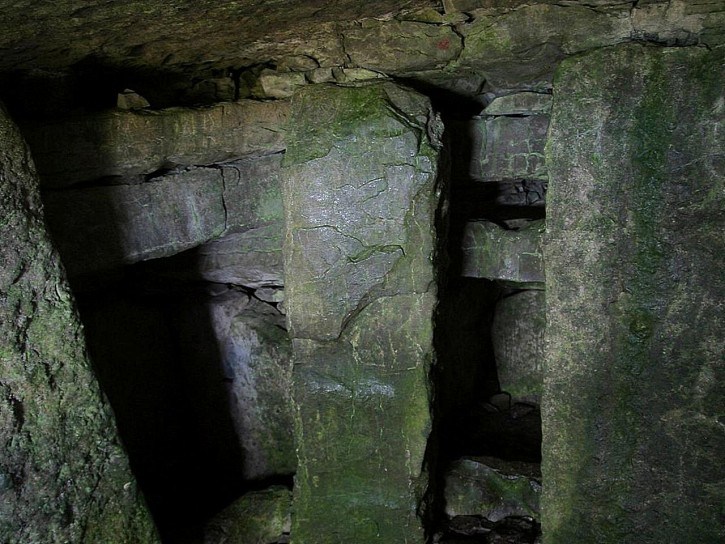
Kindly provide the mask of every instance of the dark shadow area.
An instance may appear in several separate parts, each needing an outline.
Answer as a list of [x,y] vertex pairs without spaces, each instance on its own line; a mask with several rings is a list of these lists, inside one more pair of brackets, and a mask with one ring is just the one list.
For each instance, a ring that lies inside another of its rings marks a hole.
[[505,284],[488,279],[462,276],[464,229],[469,221],[489,221],[507,230],[545,216],[545,184],[536,181],[516,179],[483,182],[471,176],[475,145],[480,147],[479,137],[472,128],[472,120],[482,112],[483,102],[464,99],[447,90],[419,84],[413,86],[430,97],[443,118],[445,150],[451,173],[448,196],[448,211],[438,232],[443,233],[439,275],[439,304],[437,309],[434,338],[437,360],[431,374],[433,393],[433,429],[429,446],[429,458],[434,458],[427,499],[429,537],[437,542],[492,542],[533,543],[540,533],[540,525],[531,518],[508,517],[494,523],[481,516],[459,516],[450,518],[446,512],[445,488],[449,469],[461,458],[479,459],[490,464],[498,460],[508,469],[519,465],[520,472],[541,479],[538,467],[541,457],[541,419],[539,406],[516,402],[501,388],[492,336],[493,323],[498,302],[517,290]]
[[214,353],[215,339],[209,321],[203,314],[203,306],[196,303],[203,293],[191,286],[182,291],[147,284],[132,274],[112,291],[81,293],[78,297],[79,308],[96,374],[113,407],[120,434],[128,453],[131,463],[165,543],[184,544],[201,541],[203,525],[211,516],[248,489],[241,472],[243,457],[231,418],[224,383],[225,378],[219,353]]

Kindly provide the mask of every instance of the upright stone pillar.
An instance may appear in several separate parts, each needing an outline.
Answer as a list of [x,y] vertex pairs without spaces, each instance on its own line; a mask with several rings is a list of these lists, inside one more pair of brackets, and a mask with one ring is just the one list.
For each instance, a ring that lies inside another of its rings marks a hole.
[[723,55],[700,48],[663,48],[628,45],[595,52],[563,62],[555,80],[555,101],[546,160],[550,170],[545,257],[547,288],[547,345],[543,418],[543,531],[546,544],[595,543],[716,543],[725,538],[722,514],[725,485],[725,426],[725,368],[723,364],[724,222]]
[[434,354],[432,340],[436,287],[434,263],[436,241],[435,220],[439,197],[437,184],[438,124],[425,97],[388,83],[352,88],[317,86],[302,90],[294,99],[283,189],[286,225],[285,256],[285,302],[294,354],[294,392],[298,413],[298,472],[296,480],[292,536],[295,544],[423,542],[423,530],[416,513],[424,486],[423,461],[430,424],[427,377]]
[[155,530],[119,443],[111,411],[102,396],[86,355],[84,337],[58,257],[45,230],[35,169],[19,132],[0,106],[0,542],[12,544],[43,543],[96,543],[144,544],[158,541]]

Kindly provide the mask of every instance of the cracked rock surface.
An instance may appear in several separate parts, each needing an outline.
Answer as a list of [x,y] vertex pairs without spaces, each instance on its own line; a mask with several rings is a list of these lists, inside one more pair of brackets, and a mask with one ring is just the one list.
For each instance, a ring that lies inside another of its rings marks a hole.
[[36,173],[19,133],[2,108],[0,112],[0,206],[2,240],[0,254],[0,450],[0,541],[15,544],[34,542],[70,542],[85,543],[110,542],[142,544],[158,542],[156,532],[118,439],[111,411],[100,391],[85,350],[85,340],[72,298],[56,252],[44,227]]
[[348,88],[323,87],[299,93],[292,104],[292,128],[283,184],[286,221],[285,261],[287,318],[293,343],[295,400],[298,406],[298,470],[295,488],[295,514],[292,531],[296,543],[379,542],[423,541],[423,528],[415,513],[424,487],[423,460],[430,422],[426,374],[434,356],[432,342],[435,289],[434,251],[436,242],[435,215],[439,198],[437,163],[436,120],[425,97],[389,83]]

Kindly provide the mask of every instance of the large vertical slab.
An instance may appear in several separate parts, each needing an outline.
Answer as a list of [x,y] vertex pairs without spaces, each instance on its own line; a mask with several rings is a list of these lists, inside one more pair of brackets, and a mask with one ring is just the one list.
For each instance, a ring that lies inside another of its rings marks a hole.
[[0,106],[0,541],[11,544],[66,542],[90,544],[105,542],[144,544],[158,541],[155,530],[119,443],[111,411],[102,396],[86,355],[83,334],[59,260],[44,226],[36,173],[27,149],[18,131]]
[[722,542],[725,535],[721,517],[725,483],[722,455],[725,450],[723,337],[725,281],[722,270],[725,195],[723,179],[723,55],[697,48],[670,49],[630,45],[599,51],[563,62],[555,82],[555,100],[547,158],[551,175],[545,256],[547,287],[547,346],[544,401],[544,465],[543,530],[546,544],[580,542],[613,543]]
[[298,408],[298,470],[295,492],[293,533],[294,544],[316,544],[350,542],[423,542],[423,530],[415,513],[424,487],[423,460],[429,428],[427,374],[433,357],[432,328],[436,291],[434,263],[436,210],[438,206],[436,132],[438,124],[425,97],[388,83],[355,88],[316,87],[304,90],[294,100],[285,180],[283,184],[286,226],[285,254],[286,304],[289,329],[293,339],[295,400]]

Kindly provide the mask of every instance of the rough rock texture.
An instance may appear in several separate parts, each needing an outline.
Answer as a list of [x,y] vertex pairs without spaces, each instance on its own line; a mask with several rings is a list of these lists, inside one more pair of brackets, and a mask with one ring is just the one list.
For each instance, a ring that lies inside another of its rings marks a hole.
[[541,244],[544,227],[544,221],[532,221],[526,227],[519,230],[506,230],[491,222],[478,221],[466,223],[462,244],[463,257],[462,276],[499,280],[513,286],[524,288],[544,288],[544,267],[542,257]]
[[[206,306],[213,329],[227,396],[227,402],[241,452],[243,478],[251,480],[294,474],[297,462],[293,441],[292,378],[292,365],[290,341],[284,327],[284,317],[268,305],[254,300],[246,302],[247,295],[232,292],[229,296],[212,298]],[[198,346],[188,345],[189,350],[196,350],[200,355],[197,362],[202,366],[207,358]]]
[[524,475],[515,473],[510,470],[497,469],[487,465],[477,459],[463,458],[454,462],[446,473],[445,493],[446,513],[449,517],[462,516],[481,516],[492,522],[497,522],[508,516],[528,516],[539,519],[539,503],[541,492],[541,483],[537,479]]
[[206,527],[203,543],[208,544],[269,544],[273,542],[277,542],[284,533],[289,533],[290,527],[290,513],[292,498],[292,493],[289,489],[279,486],[274,486],[262,491],[251,492],[243,496],[221,512]]
[[[247,96],[248,85],[235,79],[239,72],[275,67],[274,78],[301,83],[299,71],[309,78],[318,69],[366,67],[436,85],[467,97],[479,97],[483,88],[539,90],[550,87],[553,71],[562,59],[581,52],[624,42],[645,41],[662,44],[722,46],[725,41],[725,12],[721,0],[658,0],[637,2],[620,0],[527,0],[409,0],[405,2],[338,0],[235,0],[203,1],[116,0],[111,8],[103,0],[89,0],[80,7],[69,0],[57,0],[51,5],[28,0],[3,4],[3,18],[0,22],[0,74],[13,73],[12,84],[0,86],[0,91],[25,104],[26,113],[58,115],[58,104],[88,105],[76,97],[85,94],[91,101],[115,104],[117,93],[131,87],[155,106],[207,103]],[[14,76],[20,76],[24,84],[18,86]]]
[[436,286],[433,264],[435,245],[435,217],[439,196],[437,184],[437,122],[425,97],[388,83],[353,88],[311,87],[294,98],[284,191],[286,218],[285,261],[287,318],[293,342],[295,399],[298,405],[298,470],[295,489],[294,539],[296,543],[381,542],[423,542],[423,532],[416,511],[425,483],[422,473],[429,423],[427,375],[433,356],[432,336]]
[[[14,3],[7,12],[0,47],[12,52],[0,65],[4,69],[21,66],[40,56],[44,59],[40,68],[54,68],[73,64],[101,48],[105,62],[139,66],[156,65],[170,72],[180,65],[209,64],[224,67],[232,65],[246,66],[260,61],[260,57],[275,58],[290,56],[309,55],[323,63],[343,62],[344,56],[334,23],[384,15],[401,10],[400,1],[378,0],[362,3],[357,0],[327,0],[310,3],[306,0],[248,0],[196,1],[124,0],[113,5],[111,10],[103,0],[91,0],[80,7],[73,2],[62,0],[53,6],[38,6],[31,0]],[[432,0],[412,0],[405,3],[406,8],[436,7],[438,3]],[[33,41],[39,27],[48,29],[42,41]]]
[[532,92],[521,92],[497,97],[485,108],[484,112],[486,116],[513,115],[523,115],[546,114],[550,113],[552,100],[552,95]]
[[36,542],[63,542],[94,543],[101,542],[138,543],[157,542],[156,533],[116,435],[116,428],[109,408],[99,389],[86,355],[84,337],[59,261],[44,227],[36,173],[27,148],[15,126],[0,108],[0,216],[2,220],[2,239],[0,260],[0,411],[0,540],[12,544]]
[[227,233],[276,225],[281,235],[282,203],[279,176],[282,155],[255,158],[211,167],[192,168],[154,178],[145,183],[46,192],[43,197],[46,206],[49,229],[56,240],[64,263],[70,276],[107,269],[123,264],[172,255],[196,246]]
[[527,290],[504,298],[498,302],[496,309],[491,333],[499,379],[501,389],[509,393],[515,401],[522,401],[540,404],[543,384],[544,338],[546,324],[544,291]]
[[203,280],[216,283],[236,285],[258,290],[265,288],[280,289],[284,284],[284,276],[282,251],[284,228],[281,221],[269,225],[227,235],[180,254],[163,259],[150,261],[145,265],[148,271],[161,276],[190,280]]
[[36,161],[43,188],[58,188],[106,177],[135,178],[143,182],[143,176],[160,170],[181,166],[205,165],[284,151],[285,146],[281,130],[285,123],[288,112],[288,104],[282,101],[265,103],[247,100],[200,109],[176,108],[154,111],[113,111],[52,122],[44,121],[36,124],[24,126],[23,131]]
[[471,153],[470,176],[473,180],[490,181],[522,179],[548,180],[544,155],[544,149],[549,121],[548,115],[538,115],[516,116],[499,115],[493,116],[485,115],[472,121],[470,126],[471,138],[474,148]]
[[525,81],[535,83],[549,81],[553,70],[560,60],[569,55],[590,49],[611,45],[627,40],[633,28],[629,18],[629,6],[624,9],[611,12],[599,12],[582,5],[551,5],[548,1],[525,4],[510,10],[503,9],[499,11],[482,9],[470,24],[460,27],[465,39],[465,47],[456,64],[461,67],[474,68],[484,73],[489,84],[495,87],[514,87],[519,82]]
[[547,347],[544,398],[544,474],[543,521],[545,541],[550,544],[577,542],[620,543],[721,542],[725,536],[721,515],[725,474],[722,459],[725,443],[722,420],[725,379],[722,352],[724,278],[722,272],[724,206],[722,53],[696,48],[663,48],[624,46],[592,53],[563,63],[558,73],[548,155],[551,174],[545,255],[547,279]]
[[137,277],[111,290],[86,293],[78,299],[96,371],[112,403],[129,456],[165,542],[198,542],[206,520],[249,489],[248,480],[283,476],[289,482],[296,465],[293,438],[289,341],[283,328],[284,318],[271,306],[252,299],[245,293],[221,286],[179,288],[143,275],[136,267]]
[[345,50],[354,64],[369,69],[399,75],[415,71],[441,68],[460,54],[462,49],[462,39],[451,27],[410,21],[387,21],[372,20],[362,22],[358,28],[347,30],[344,35]]

